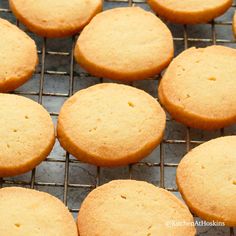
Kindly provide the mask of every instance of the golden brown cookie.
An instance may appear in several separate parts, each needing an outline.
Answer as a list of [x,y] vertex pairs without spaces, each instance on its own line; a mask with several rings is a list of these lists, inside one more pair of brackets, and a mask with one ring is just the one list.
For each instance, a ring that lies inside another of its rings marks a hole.
[[136,162],[150,154],[153,150],[161,141],[165,127],[165,114],[163,110],[156,100],[150,95],[143,91],[129,86],[110,83],[106,83],[93,86],[78,92],[66,101],[59,114],[57,132],[58,138],[63,148],[82,161],[101,166],[114,166],[125,165],[131,163]]
[[54,126],[50,117],[46,110],[39,104],[27,98],[10,94],[0,94],[0,167],[0,177],[11,176],[21,174],[33,169],[37,165],[46,158],[52,149],[55,141]]
[[105,11],[95,16],[85,29],[81,33],[76,44],[75,51],[75,57],[78,63],[91,74],[100,77],[104,77],[117,80],[139,80],[151,77],[162,71],[169,63],[173,56],[173,41],[171,33],[164,23],[154,15],[137,7],[125,7],[121,8],[117,8]]
[[102,0],[53,0],[55,1],[49,0],[9,0],[10,6],[13,12],[17,18],[33,32],[39,35],[46,37],[62,37],[71,35],[75,34],[81,30],[92,18],[95,15],[102,10]]
[[177,183],[179,190],[187,204],[194,213],[203,219],[210,221],[217,221],[225,223],[228,226],[236,226],[236,156],[235,152],[236,142],[236,136],[226,136],[209,141],[195,148],[182,159],[177,170]]
[[148,3],[155,12],[160,16],[175,23],[187,24],[191,24],[204,23],[210,21],[226,12],[231,6],[234,0],[147,0]]
[[30,79],[35,70],[38,60],[37,52],[35,42],[26,34],[14,25],[9,22],[5,20],[0,18],[0,92],[4,92],[11,91],[15,89],[23,84],[29,79]]
[[204,48],[191,48],[183,52],[174,59],[166,71],[161,81],[159,88],[159,97],[161,102],[174,119],[190,127],[209,130],[214,129],[218,129],[232,124],[236,122],[236,82],[234,74],[236,73],[236,50],[234,49],[222,46],[212,46]]
[[68,210],[65,206],[60,200],[53,196],[47,193],[34,190],[30,189],[26,189],[18,187],[8,187],[0,189],[0,235],[9,236],[25,236],[29,235],[40,236],[77,236],[78,234],[76,225],[72,216]]
[[[78,217],[78,226],[80,236],[92,236],[96,235],[109,236],[111,235],[116,236],[148,236],[155,235],[164,236],[168,235],[183,236],[191,236],[195,235],[195,228],[189,224],[193,224],[193,218],[187,207],[176,197],[168,191],[145,182],[132,180],[115,180],[97,188],[88,195],[82,204]],[[171,222],[185,222],[186,226],[171,226]]]

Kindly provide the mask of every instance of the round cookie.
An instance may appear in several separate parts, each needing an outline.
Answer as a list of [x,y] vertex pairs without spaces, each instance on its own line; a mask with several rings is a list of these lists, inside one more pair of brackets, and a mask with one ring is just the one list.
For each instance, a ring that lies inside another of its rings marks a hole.
[[193,212],[200,217],[208,221],[214,221],[223,222],[228,226],[236,226],[236,157],[235,152],[236,140],[236,136],[226,136],[209,141],[195,148],[182,159],[177,169],[177,183],[180,193],[191,210]]
[[170,21],[175,23],[186,24],[190,24],[205,23],[210,21],[226,12],[231,6],[234,0],[176,0],[147,0],[148,3],[155,12],[160,16]]
[[[112,235],[117,236],[123,235],[125,236],[164,235],[187,236],[193,236],[196,232],[194,226],[190,226],[193,224],[193,218],[187,207],[176,197],[169,192],[163,189],[142,181],[128,180],[115,180],[101,186],[90,192],[82,204],[78,217],[79,236],[90,236],[99,235],[108,236]],[[185,222],[186,226],[176,226],[170,224],[172,223],[180,223]]]
[[62,37],[69,36],[75,34],[81,30],[92,18],[95,15],[102,10],[102,0],[58,0],[54,1],[50,0],[26,0],[9,0],[10,6],[13,12],[17,18],[33,32],[37,34],[42,36],[51,38],[56,37]]
[[236,122],[236,93],[236,82],[234,74],[236,74],[236,50],[231,48],[220,46],[212,46],[204,48],[191,48],[183,52],[174,59],[166,71],[161,81],[159,88],[159,97],[161,102],[174,119],[190,127],[208,130],[221,128],[232,124]]
[[46,110],[39,104],[27,98],[10,94],[0,94],[0,171],[0,177],[12,176],[24,173],[31,170],[48,156],[53,147],[55,141],[54,126],[50,117]]
[[95,85],[83,90],[79,91],[65,102],[60,112],[58,120],[57,135],[62,147],[81,161],[101,166],[118,166],[136,162],[150,154],[161,141],[165,127],[165,113],[161,107],[155,99],[144,91],[125,85],[109,83]]
[[66,236],[64,235],[73,236],[77,236],[78,234],[76,225],[72,216],[68,210],[62,202],[58,199],[50,194],[30,189],[26,189],[18,187],[8,187],[0,189],[0,235],[11,236],[22,236],[31,235],[44,236],[48,235]]
[[143,10],[137,7],[125,7],[108,10],[103,12],[94,17],[92,21],[87,25],[80,35],[76,44],[75,51],[75,57],[78,63],[86,70],[93,75],[117,80],[123,80],[128,81],[145,79],[154,76],[162,71],[169,63],[173,56],[173,39],[171,33],[164,23],[152,13]]
[[6,92],[11,91],[17,88],[26,82],[31,77],[35,70],[38,60],[37,52],[35,43],[29,36],[14,25],[5,20],[0,18],[0,80],[0,92]]

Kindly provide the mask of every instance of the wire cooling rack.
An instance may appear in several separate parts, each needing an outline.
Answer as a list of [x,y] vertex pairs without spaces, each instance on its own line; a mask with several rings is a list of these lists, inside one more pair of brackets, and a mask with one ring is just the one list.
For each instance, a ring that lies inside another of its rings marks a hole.
[[[199,131],[185,127],[167,117],[167,132],[163,141],[159,147],[155,150],[151,156],[138,163],[132,164],[127,167],[110,169],[91,166],[80,162],[64,151],[57,144],[52,153],[44,162],[31,172],[21,176],[0,179],[0,187],[9,186],[21,186],[34,188],[49,192],[60,198],[68,207],[71,212],[76,216],[78,212],[81,202],[90,191],[103,183],[115,178],[127,178],[142,179],[153,183],[174,193],[179,196],[175,181],[175,171],[182,156],[186,153],[193,147],[200,144],[209,139],[227,134],[235,134],[236,127],[232,127],[218,131],[210,132]],[[19,27],[23,29],[35,39],[39,48],[38,53],[40,60],[40,64],[32,80],[13,93],[29,97],[36,100],[47,108],[54,121],[56,122],[60,105],[75,92],[82,88],[87,87],[92,84],[102,82],[106,79],[100,78],[93,78],[75,64],[73,54],[77,35],[64,40],[41,38],[29,32],[14,17],[9,8],[7,0],[0,0],[0,17],[4,18],[16,23]],[[207,46],[213,44],[220,44],[235,47],[236,43],[232,35],[232,16],[236,6],[235,2],[227,14],[209,23],[194,26],[178,25],[167,23],[173,34],[176,51],[176,55],[191,46]],[[120,6],[131,6],[134,4],[149,10],[145,0],[104,0],[104,8],[110,8]],[[135,82],[131,85],[144,89],[154,96],[157,96],[156,91],[157,86],[160,75],[150,80],[146,80],[142,82]],[[223,227],[214,229],[208,227],[204,229],[198,229],[198,234],[211,235],[234,235],[234,229]],[[91,181],[85,180],[84,175],[86,175]],[[51,111],[51,107],[58,107]],[[60,49],[66,45],[65,50]],[[56,91],[59,86],[61,91]],[[60,176],[59,180],[54,176]],[[54,66],[47,66],[52,63]],[[90,81],[87,83],[80,81]],[[55,47],[58,43],[59,47]],[[52,174],[49,172],[56,172]]]

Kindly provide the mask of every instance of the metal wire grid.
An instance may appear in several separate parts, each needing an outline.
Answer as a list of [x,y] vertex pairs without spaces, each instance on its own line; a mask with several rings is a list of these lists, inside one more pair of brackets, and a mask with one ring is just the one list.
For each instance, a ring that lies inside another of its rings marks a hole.
[[[41,69],[35,73],[40,73],[39,87],[38,92],[30,91],[23,92],[19,91],[13,92],[16,94],[20,94],[25,96],[30,95],[34,95],[38,97],[38,103],[42,104],[43,96],[62,97],[68,98],[73,95],[74,87],[74,76],[88,76],[88,74],[83,72],[78,74],[74,69],[74,49],[76,37],[72,36],[72,43],[70,52],[66,51],[66,52],[53,51],[47,50],[47,38],[43,38],[42,49],[37,52],[41,58]],[[37,186],[60,187],[64,187],[63,196],[63,201],[67,206],[68,194],[68,187],[77,189],[81,188],[91,190],[100,185],[100,167],[96,167],[96,185],[86,184],[73,184],[69,183],[69,172],[71,163],[80,163],[79,161],[71,158],[69,153],[67,151],[65,160],[52,158],[47,158],[44,162],[65,163],[64,174],[64,179],[63,183],[51,182],[40,182],[35,180],[36,169],[31,171],[31,177],[29,182],[25,181],[20,181],[0,179],[0,188],[3,184],[12,185],[17,185],[30,186],[30,188],[34,188]],[[175,168],[179,165],[175,163],[165,162],[164,147],[165,144],[186,144],[186,153],[191,149],[191,145],[198,145],[204,142],[203,140],[192,140],[190,136],[190,128],[186,127],[186,139],[164,139],[160,145],[160,161],[154,163],[143,161],[130,165],[129,166],[129,177],[132,178],[132,168],[136,166],[159,167],[160,173],[160,187],[161,187],[173,192],[177,192],[177,188],[171,188],[165,187],[165,182],[164,173],[166,167],[173,167]],[[187,29],[187,25],[183,25],[183,37],[175,37],[173,41],[177,42],[178,41],[183,42],[184,49],[188,48],[190,42],[204,42],[214,44],[236,43],[234,40],[222,39],[218,39],[216,36],[215,26],[223,26],[232,25],[232,21],[218,21],[214,20],[211,22],[205,23],[211,26],[211,38],[192,38],[188,36]],[[45,75],[62,75],[69,76],[69,88],[68,93],[64,93],[44,92],[44,83]],[[47,55],[70,57],[70,67],[69,71],[54,71],[45,69],[46,64],[45,59]],[[115,2],[127,3],[129,7],[136,4],[134,3],[146,3],[146,0],[103,0],[106,2],[110,2],[117,3]],[[11,10],[0,6],[0,13],[2,12],[11,14]],[[230,227],[229,232],[229,236],[234,236],[234,229]],[[80,210],[76,208],[71,208],[70,211],[76,213]],[[58,116],[58,112],[51,112],[50,116]],[[221,130],[221,135],[224,135],[224,129]],[[152,80],[160,79],[158,76]],[[236,8],[236,3],[231,6]],[[17,20],[16,23],[19,27],[19,23]],[[102,77],[99,82],[103,82]],[[167,121],[171,121],[168,118]]]

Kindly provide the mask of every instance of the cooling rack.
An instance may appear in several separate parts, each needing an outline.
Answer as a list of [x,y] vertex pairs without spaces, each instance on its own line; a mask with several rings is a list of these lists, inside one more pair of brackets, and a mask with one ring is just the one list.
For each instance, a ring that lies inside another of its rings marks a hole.
[[[109,169],[92,166],[80,162],[60,148],[59,144],[57,143],[51,155],[40,165],[30,173],[12,178],[6,178],[0,179],[0,187],[9,186],[21,186],[38,189],[48,192],[60,198],[68,207],[76,218],[81,202],[84,198],[91,190],[104,183],[116,178],[130,178],[146,180],[155,184],[172,192],[180,198],[175,182],[175,171],[178,164],[184,154],[188,152],[191,148],[204,142],[209,139],[227,134],[236,134],[236,126],[212,132],[207,132],[191,129],[177,123],[169,117],[167,119],[167,131],[164,139],[158,148],[147,158],[140,162],[130,165],[126,167]],[[90,85],[103,82],[108,80],[101,78],[94,78],[81,69],[75,62],[73,57],[75,44],[77,36],[61,40],[53,39],[41,38],[31,33],[15,19],[10,10],[7,0],[0,0],[0,17],[7,19],[16,24],[36,40],[40,63],[32,80],[13,93],[29,97],[35,100],[47,108],[56,124],[59,109],[62,103],[75,92]],[[194,26],[180,25],[171,24],[166,22],[173,33],[176,51],[176,55],[182,51],[192,46],[207,46],[213,44],[221,44],[233,47],[236,47],[236,42],[232,35],[232,16],[236,6],[235,2],[227,14],[208,23]],[[145,0],[104,0],[104,8],[111,8],[119,6],[129,6],[136,5],[144,8],[150,10]],[[131,85],[137,87],[144,89],[152,95],[157,97],[156,90],[160,76],[151,79],[132,83]],[[198,228],[198,235],[227,235],[234,236],[235,229],[223,227],[217,228],[210,227],[202,229]]]

